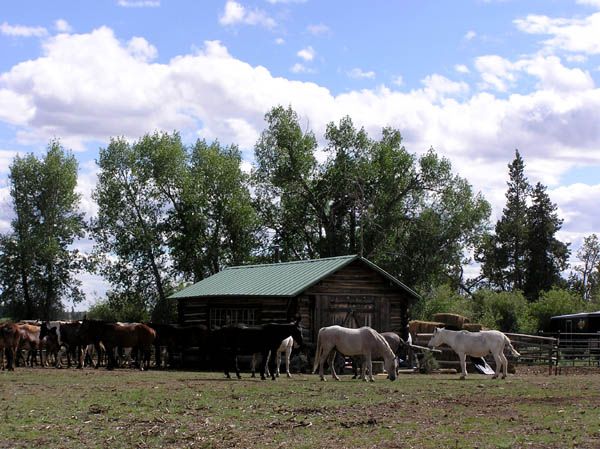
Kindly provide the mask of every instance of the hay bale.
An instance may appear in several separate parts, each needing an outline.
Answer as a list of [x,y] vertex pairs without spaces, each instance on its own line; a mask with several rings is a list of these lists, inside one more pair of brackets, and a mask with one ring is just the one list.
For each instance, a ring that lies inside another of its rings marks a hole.
[[457,330],[463,329],[463,325],[469,320],[462,315],[449,313],[438,313],[433,316],[433,320],[444,323],[446,328]]
[[418,334],[428,334],[432,333],[436,328],[443,327],[445,323],[439,322],[434,322],[426,321],[414,320],[409,322],[409,330],[410,334],[414,337]]
[[474,323],[466,323],[463,325],[463,329],[472,332],[478,332],[482,330],[483,329],[483,325],[482,324]]

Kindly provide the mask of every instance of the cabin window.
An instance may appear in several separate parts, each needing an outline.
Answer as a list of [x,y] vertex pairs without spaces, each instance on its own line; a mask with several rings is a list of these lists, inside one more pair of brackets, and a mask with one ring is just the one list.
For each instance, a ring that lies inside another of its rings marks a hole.
[[255,310],[246,308],[214,308],[210,310],[210,327],[213,328],[231,324],[241,324],[252,325],[256,324],[255,317]]

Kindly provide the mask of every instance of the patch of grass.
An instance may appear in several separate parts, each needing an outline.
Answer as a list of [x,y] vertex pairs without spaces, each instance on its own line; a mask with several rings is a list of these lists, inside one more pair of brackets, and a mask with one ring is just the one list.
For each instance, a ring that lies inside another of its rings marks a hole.
[[171,448],[288,447],[301,448],[348,447],[496,449],[501,448],[600,448],[600,376],[573,376],[515,375],[506,381],[492,380],[484,376],[472,375],[460,382],[457,376],[437,375],[407,375],[392,383],[380,377],[375,383],[366,383],[343,376],[341,382],[320,382],[317,375],[298,375],[273,382],[255,379],[227,380],[217,373],[116,370],[112,372],[93,370],[19,369],[13,373],[0,373],[0,448],[27,447],[167,447]]

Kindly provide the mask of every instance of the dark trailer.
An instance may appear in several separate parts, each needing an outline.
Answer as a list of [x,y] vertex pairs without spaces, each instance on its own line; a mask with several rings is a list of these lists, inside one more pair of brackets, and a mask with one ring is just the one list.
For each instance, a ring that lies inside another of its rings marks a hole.
[[356,255],[271,264],[229,267],[172,295],[178,302],[179,323],[184,324],[203,324],[212,329],[226,324],[243,323],[250,325],[274,322],[290,322],[299,317],[304,330],[305,343],[314,344],[320,327],[336,324],[352,327],[370,326],[379,331],[395,330],[405,338],[403,331],[407,329],[411,305],[420,298],[415,292],[376,265],[364,258]]
[[600,311],[595,312],[589,312],[563,315],[551,317],[550,322],[550,329],[552,333],[571,334],[595,334],[600,332]]

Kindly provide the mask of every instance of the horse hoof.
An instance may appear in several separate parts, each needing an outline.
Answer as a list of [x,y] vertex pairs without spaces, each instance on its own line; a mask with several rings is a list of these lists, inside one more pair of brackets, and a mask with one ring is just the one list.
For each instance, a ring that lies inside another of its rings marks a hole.
[[460,380],[464,380],[467,378],[464,376],[460,376]]
[[290,378],[292,377],[290,373],[287,373],[287,377]]

